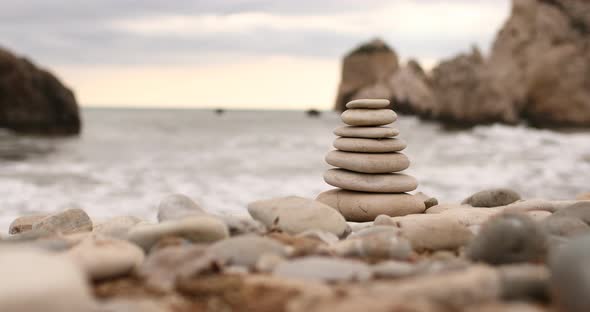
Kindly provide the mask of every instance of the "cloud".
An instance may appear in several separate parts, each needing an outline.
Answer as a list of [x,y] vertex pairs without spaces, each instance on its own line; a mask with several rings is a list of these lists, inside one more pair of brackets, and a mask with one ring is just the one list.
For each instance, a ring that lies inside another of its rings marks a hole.
[[507,13],[506,3],[502,1],[418,1],[404,0],[392,2],[380,1],[270,1],[223,0],[219,1],[179,1],[171,3],[163,0],[123,1],[106,0],[100,1],[52,1],[31,0],[16,2],[1,2],[0,7],[0,31],[4,43],[49,64],[108,64],[175,63],[182,62],[199,63],[212,55],[235,57],[240,56],[294,56],[328,58],[339,57],[359,43],[375,36],[382,36],[405,56],[415,56],[419,58],[439,58],[466,49],[472,43],[487,46],[496,28]]
[[[258,102],[270,105],[288,95],[286,106],[310,102],[315,98],[326,108],[332,100],[339,72],[338,65],[341,57],[357,45],[374,37],[382,37],[395,48],[402,59],[414,57],[430,68],[438,60],[466,50],[474,43],[486,50],[499,26],[509,13],[509,0],[394,0],[203,0],[193,1],[151,0],[22,0],[18,1],[0,1],[0,45],[30,57],[38,63],[55,70],[75,89],[84,103],[137,105],[151,101],[162,102],[169,94],[182,95],[180,106],[202,101],[232,106],[246,98],[256,98],[256,92],[249,92],[260,85],[257,81],[268,81],[269,91]],[[186,80],[205,87],[193,92]],[[242,90],[231,94],[222,92],[227,89]]]

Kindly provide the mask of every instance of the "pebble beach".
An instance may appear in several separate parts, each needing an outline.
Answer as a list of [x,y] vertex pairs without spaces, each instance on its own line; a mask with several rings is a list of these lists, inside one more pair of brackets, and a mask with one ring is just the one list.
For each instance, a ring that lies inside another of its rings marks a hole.
[[457,203],[440,203],[438,197],[416,191],[420,180],[400,172],[410,167],[411,161],[403,152],[407,144],[397,137],[402,132],[389,126],[398,118],[392,111],[373,107],[374,100],[355,101],[341,119],[349,128],[337,128],[334,133],[339,135],[325,161],[338,169],[329,169],[324,176],[324,181],[337,188],[320,193],[316,199],[297,196],[263,198],[247,204],[247,215],[215,212],[183,193],[167,195],[158,200],[156,222],[131,215],[120,215],[97,221],[81,208],[69,208],[48,213],[22,215],[11,221],[7,235],[1,239],[0,269],[5,283],[0,288],[0,311],[85,311],[100,312],[141,311],[467,311],[588,311],[590,303],[586,295],[590,281],[586,267],[590,255],[590,193],[583,193],[566,200],[529,199],[509,188],[489,188],[470,194]]

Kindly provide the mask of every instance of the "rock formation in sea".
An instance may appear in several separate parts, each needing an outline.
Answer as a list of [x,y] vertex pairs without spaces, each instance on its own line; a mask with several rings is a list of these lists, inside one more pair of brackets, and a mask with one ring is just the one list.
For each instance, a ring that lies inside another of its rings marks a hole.
[[524,120],[535,126],[548,127],[558,126],[577,127],[590,127],[590,25],[590,2],[578,0],[514,0],[510,16],[498,33],[488,57],[484,57],[475,46],[472,51],[441,62],[427,75],[415,60],[403,65],[398,64],[396,52],[380,40],[374,40],[360,46],[345,57],[343,64],[342,79],[335,106],[335,110],[343,110],[346,102],[355,99],[369,97],[378,97],[390,99],[398,112],[465,125],[473,125],[497,122],[514,124]]
[[81,129],[81,123],[78,106],[73,92],[62,84],[56,77],[46,70],[41,69],[25,58],[19,57],[6,50],[0,48],[0,128],[6,128],[18,133],[41,135],[74,135],[79,133]]

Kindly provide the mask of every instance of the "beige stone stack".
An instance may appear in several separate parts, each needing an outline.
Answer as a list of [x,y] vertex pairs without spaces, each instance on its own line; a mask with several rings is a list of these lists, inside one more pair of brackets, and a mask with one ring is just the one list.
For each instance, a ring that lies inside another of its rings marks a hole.
[[327,163],[337,168],[328,170],[324,175],[324,180],[329,184],[338,188],[324,192],[318,195],[317,200],[337,209],[347,220],[361,222],[372,221],[379,215],[399,216],[415,213],[422,213],[425,209],[425,203],[419,198],[407,193],[416,189],[418,184],[415,178],[401,172],[409,167],[410,163],[408,157],[400,152],[406,147],[406,143],[397,137],[399,130],[387,126],[397,119],[396,113],[389,108],[389,101],[384,99],[358,99],[346,104],[347,110],[342,113],[341,117],[346,126],[338,128],[334,132],[338,137],[333,144],[336,149],[328,153],[325,159]]

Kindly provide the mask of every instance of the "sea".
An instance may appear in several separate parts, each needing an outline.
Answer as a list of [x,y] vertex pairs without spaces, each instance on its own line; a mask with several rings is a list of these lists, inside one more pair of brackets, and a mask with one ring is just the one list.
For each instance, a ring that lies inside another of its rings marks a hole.
[[[164,196],[174,193],[182,193],[194,199],[205,209],[213,213],[246,215],[248,203],[258,200],[293,195],[312,198],[331,187],[323,181],[322,174],[329,167],[324,161],[325,154],[332,149],[333,129],[343,125],[335,112],[324,112],[317,118],[310,117],[302,111],[226,111],[220,114],[212,110],[84,108],[82,112],[84,132],[77,138],[43,138],[14,135],[8,132],[0,132],[0,232],[5,234],[11,221],[18,216],[53,212],[73,207],[83,208],[96,222],[114,216],[131,215],[155,222],[159,202]],[[466,130],[446,130],[438,124],[402,115],[394,125],[408,145],[405,151],[411,161],[411,166],[406,172],[419,180],[418,190],[443,202],[458,202],[475,192],[486,188],[505,187],[517,191],[525,198],[572,199],[579,193],[590,191],[590,131],[560,132],[520,126],[495,125],[479,126]]]

